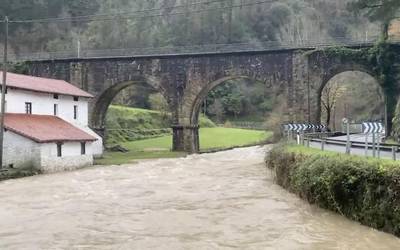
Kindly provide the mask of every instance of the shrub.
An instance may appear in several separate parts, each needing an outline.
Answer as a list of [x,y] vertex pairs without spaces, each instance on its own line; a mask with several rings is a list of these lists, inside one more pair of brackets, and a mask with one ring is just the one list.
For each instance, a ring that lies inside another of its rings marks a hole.
[[375,160],[359,157],[328,153],[309,153],[305,150],[295,151],[292,146],[287,147],[280,145],[273,149],[266,158],[267,166],[275,170],[277,183],[287,189],[297,194],[309,202],[339,213],[349,218],[360,222],[366,225],[400,236],[400,165],[396,162]]

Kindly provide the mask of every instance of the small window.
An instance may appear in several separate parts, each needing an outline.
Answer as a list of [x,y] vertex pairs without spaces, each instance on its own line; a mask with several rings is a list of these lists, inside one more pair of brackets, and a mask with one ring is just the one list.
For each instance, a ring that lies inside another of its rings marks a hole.
[[59,99],[59,95],[58,94],[54,94],[53,97],[55,99]]
[[57,157],[62,157],[62,143],[57,143]]
[[54,111],[54,116],[57,116],[58,114],[58,104],[54,104],[54,108],[53,113]]
[[32,103],[28,102],[26,102],[25,105],[25,113],[28,114],[32,114]]
[[78,106],[76,105],[74,105],[74,118],[75,120],[78,119]]
[[86,144],[87,143],[83,142],[81,144],[81,155],[85,155],[86,153]]
[[79,101],[79,97],[75,96],[73,98],[74,101]]

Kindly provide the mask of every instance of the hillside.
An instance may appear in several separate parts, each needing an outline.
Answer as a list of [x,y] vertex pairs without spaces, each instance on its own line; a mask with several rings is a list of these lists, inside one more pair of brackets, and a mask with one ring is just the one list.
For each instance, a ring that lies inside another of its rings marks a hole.
[[[285,0],[260,3],[256,1],[240,0],[206,1],[202,4],[189,0],[155,0],[151,1],[135,0],[76,0],[64,1],[60,0],[44,1],[6,0],[0,7],[0,15],[8,15],[13,20],[42,19],[58,17],[68,19],[61,22],[16,23],[10,29],[10,37],[13,42],[10,48],[14,53],[28,53],[46,51],[76,51],[79,43],[80,49],[94,49],[167,47],[208,44],[248,43],[256,45],[267,41],[306,43],[307,41],[320,40],[364,39],[369,36],[373,36],[379,33],[379,25],[370,22],[360,15],[354,15],[347,5],[354,0]],[[89,15],[109,15],[119,13],[133,13],[130,18],[113,18],[101,22],[91,19],[85,20],[69,21],[68,18]],[[176,15],[186,11],[188,15]],[[137,13],[141,10],[144,14]]]

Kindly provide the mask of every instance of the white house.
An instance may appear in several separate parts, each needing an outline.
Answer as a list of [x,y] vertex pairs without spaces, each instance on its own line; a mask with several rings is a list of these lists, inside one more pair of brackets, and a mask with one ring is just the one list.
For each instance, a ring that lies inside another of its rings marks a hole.
[[4,143],[4,165],[16,168],[29,167],[34,167],[44,172],[53,172],[78,168],[93,164],[93,157],[102,154],[103,150],[102,138],[88,127],[88,102],[92,95],[64,81],[9,73],[7,77],[5,126]]

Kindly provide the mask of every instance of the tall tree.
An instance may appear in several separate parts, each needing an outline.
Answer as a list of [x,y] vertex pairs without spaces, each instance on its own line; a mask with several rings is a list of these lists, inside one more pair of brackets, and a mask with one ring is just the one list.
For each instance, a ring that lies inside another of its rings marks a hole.
[[384,34],[386,40],[388,36],[388,30],[391,19],[392,20],[398,16],[400,8],[400,0],[354,0],[356,1],[350,4],[351,8],[357,12],[362,12],[366,13],[369,18],[373,21],[381,21],[384,26]]

